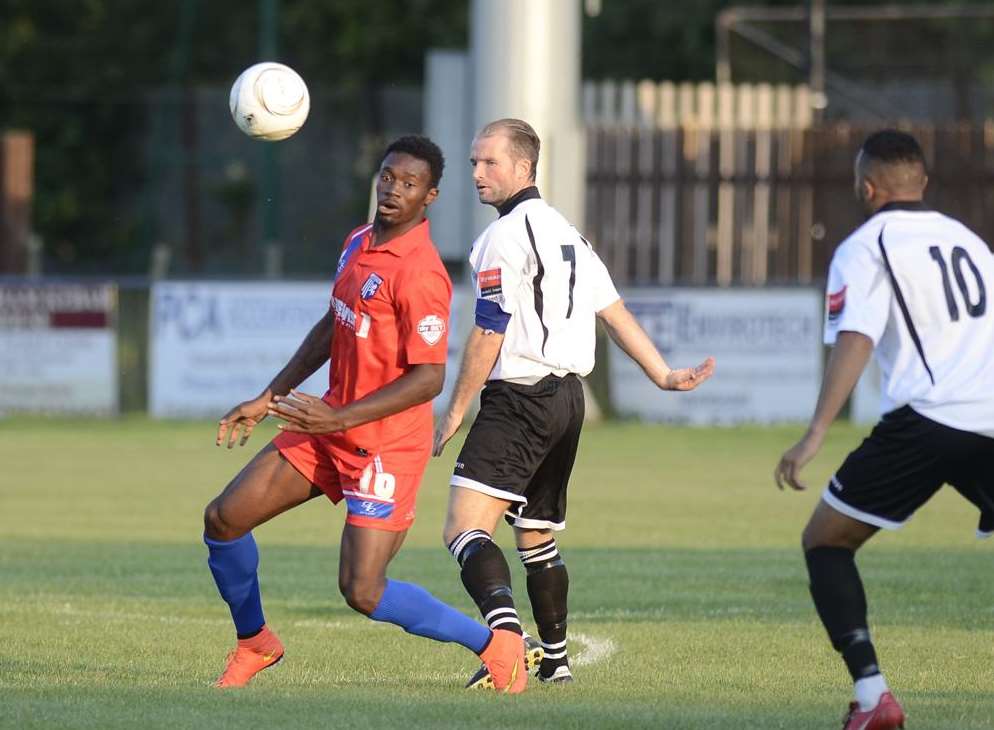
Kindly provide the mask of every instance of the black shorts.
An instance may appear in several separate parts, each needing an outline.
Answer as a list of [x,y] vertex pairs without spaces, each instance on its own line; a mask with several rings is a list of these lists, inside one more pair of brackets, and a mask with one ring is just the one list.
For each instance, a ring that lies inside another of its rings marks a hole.
[[898,529],[947,482],[981,511],[978,536],[985,537],[994,534],[994,438],[956,429],[925,418],[907,405],[886,414],[859,447],[848,456],[823,492],[823,500],[838,511],[860,521],[886,529]]
[[584,400],[581,382],[577,376],[570,374],[563,378],[550,375],[531,386],[502,381],[489,381],[481,394],[481,408],[472,426],[456,463],[451,485],[473,489],[512,503],[506,517],[508,522],[516,527],[559,530],[565,527],[567,485],[575,459],[584,417]]

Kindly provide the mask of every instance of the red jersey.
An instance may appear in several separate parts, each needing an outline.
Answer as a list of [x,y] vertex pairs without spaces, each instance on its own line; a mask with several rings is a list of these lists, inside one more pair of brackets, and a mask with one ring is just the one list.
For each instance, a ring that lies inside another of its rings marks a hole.
[[[336,317],[330,355],[329,389],[323,399],[335,408],[363,398],[397,379],[417,364],[446,364],[449,313],[452,285],[430,237],[428,220],[384,245],[372,246],[372,224],[356,228],[345,241],[333,287],[331,305]],[[433,424],[431,402],[426,402],[392,415],[342,432],[328,434],[327,443],[340,470],[353,473],[366,467],[376,454],[390,453],[392,461],[419,473],[430,456]]]

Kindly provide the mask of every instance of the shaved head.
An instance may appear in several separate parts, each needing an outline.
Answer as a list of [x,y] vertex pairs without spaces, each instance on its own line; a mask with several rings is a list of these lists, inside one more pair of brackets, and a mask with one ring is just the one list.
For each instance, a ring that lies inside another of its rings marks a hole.
[[871,135],[860,148],[854,163],[855,193],[870,215],[887,203],[894,201],[921,201],[928,181],[924,155],[919,144],[911,135],[895,130],[882,130]]

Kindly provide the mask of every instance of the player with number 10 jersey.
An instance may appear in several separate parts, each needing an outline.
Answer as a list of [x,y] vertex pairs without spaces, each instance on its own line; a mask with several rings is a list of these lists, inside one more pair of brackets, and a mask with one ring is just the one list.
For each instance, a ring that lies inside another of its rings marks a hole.
[[881,413],[907,404],[925,418],[962,430],[994,437],[994,315],[988,283],[994,282],[994,260],[986,243],[959,221],[930,209],[920,202],[893,202],[885,206],[844,241],[835,252],[829,271],[825,343],[834,344],[840,331],[857,331],[872,339],[883,377]]
[[994,259],[988,246],[961,223],[926,207],[923,196],[928,180],[923,149],[912,136],[896,130],[880,130],[865,140],[854,163],[854,190],[869,218],[837,248],[830,267],[826,301],[825,343],[833,345],[814,415],[805,436],[782,456],[775,473],[778,485],[804,489],[797,472],[817,454],[830,423],[839,412],[873,351],[882,372],[881,420],[832,476],[802,535],[813,601],[833,645],[841,655],[853,680],[854,698],[844,725],[846,730],[892,730],[903,726],[904,712],[887,687],[868,628],[866,598],[854,553],[880,529],[898,529],[947,482],[980,509],[978,535],[994,535],[994,310],[990,301],[994,284]]

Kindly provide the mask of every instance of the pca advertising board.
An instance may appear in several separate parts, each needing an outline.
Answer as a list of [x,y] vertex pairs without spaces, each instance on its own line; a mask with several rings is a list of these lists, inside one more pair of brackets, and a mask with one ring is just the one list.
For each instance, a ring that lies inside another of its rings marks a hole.
[[118,408],[117,355],[115,324],[117,301],[116,287],[111,284],[55,283],[0,284],[0,413],[19,412],[105,416],[115,414]]
[[694,392],[659,391],[643,374],[638,366],[612,344],[609,363],[612,404],[619,413],[651,420],[698,425],[727,425],[746,422],[767,423],[807,420],[813,410],[821,380],[823,304],[821,293],[812,289],[677,289],[634,289],[625,293],[625,302],[672,368],[696,365],[710,354],[718,360],[715,375]]
[[[164,282],[153,285],[150,315],[149,409],[152,416],[168,418],[219,418],[238,402],[257,396],[293,355],[313,325],[328,311],[331,283],[207,282]],[[456,377],[463,343],[472,318],[465,315],[468,294],[457,287],[453,296],[445,390],[435,401],[436,410],[444,407]],[[328,368],[327,364],[300,386],[300,390],[320,396],[327,390]]]
[[[240,402],[257,396],[288,361],[315,323],[328,312],[331,283],[207,282],[160,282],[153,285],[150,312],[149,411],[155,417],[198,417],[219,418],[229,409]],[[327,391],[328,369],[326,364],[299,387],[302,391],[321,396]]]

